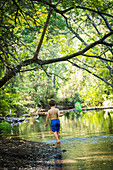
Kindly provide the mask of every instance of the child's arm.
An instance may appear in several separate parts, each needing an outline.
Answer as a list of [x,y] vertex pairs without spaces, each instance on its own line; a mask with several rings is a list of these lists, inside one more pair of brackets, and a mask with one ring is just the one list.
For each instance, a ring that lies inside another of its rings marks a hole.
[[58,116],[61,117],[64,115],[59,113],[61,112],[58,110]]
[[48,125],[49,115],[49,111],[46,117],[46,125],[45,123],[46,127]]

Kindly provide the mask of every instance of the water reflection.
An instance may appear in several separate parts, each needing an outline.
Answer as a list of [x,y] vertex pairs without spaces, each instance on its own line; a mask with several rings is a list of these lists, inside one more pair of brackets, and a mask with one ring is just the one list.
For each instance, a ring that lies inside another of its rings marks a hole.
[[64,117],[62,117],[62,132],[64,132],[65,136],[67,132],[69,138],[69,135],[77,137],[75,136],[85,136],[103,133],[107,132],[108,134],[108,132],[112,133],[113,132],[112,125],[112,121],[113,121],[112,117],[109,117],[109,116],[105,119],[103,112],[96,112],[98,113],[92,112],[88,112],[88,113],[80,115],[79,113],[79,115],[75,115],[75,113],[73,113],[69,114]]
[[[80,169],[105,169],[109,170],[113,168],[113,115],[108,114],[105,118],[103,110],[102,112],[91,112],[78,114],[72,113],[67,114],[60,118],[61,125],[61,129],[60,134],[61,146],[60,144],[61,149],[67,151],[56,155],[52,161],[54,168],[59,169],[67,170],[69,169],[73,170]],[[50,126],[45,127],[45,122],[46,116],[39,116],[41,117],[37,117],[38,121],[36,121],[35,117],[30,119],[28,122],[25,122],[19,125],[16,130],[13,131],[13,135],[17,135],[21,138],[28,140],[40,142],[44,142],[48,144],[56,144],[56,141],[52,132],[51,131]]]
[[70,170],[87,169],[96,169],[94,170],[101,169],[107,169],[112,170],[113,166],[113,135],[108,135],[104,136],[98,136],[86,137],[82,137],[66,139],[62,139],[61,141],[61,145],[60,145],[62,150],[66,148],[66,152],[63,152],[56,156],[51,162],[51,164],[53,164],[55,169],[61,169],[65,170],[72,169]]
[[[60,135],[60,139],[74,138],[82,136],[84,137],[91,136],[98,136],[106,134],[112,134],[113,132],[113,116],[109,114],[108,115],[105,119],[104,114],[104,112],[102,111],[100,112],[91,112],[78,114],[72,113],[65,114],[64,116],[60,118],[61,126]],[[12,130],[11,134],[15,136],[16,135],[23,139],[36,141],[43,142],[53,141],[54,139],[53,133],[52,133],[49,125],[50,125],[50,121],[49,124],[47,127],[45,126],[45,122],[46,116],[41,116],[39,117],[34,117],[28,120],[29,121],[24,121],[24,123],[22,123],[11,129]]]
[[[68,140],[67,138],[68,142],[62,145],[62,149],[65,148],[67,149],[67,152],[64,153],[62,159],[64,160],[63,165],[63,166],[65,170],[68,166],[68,162],[71,169],[74,169],[75,167],[79,169],[79,168],[88,169],[99,169],[99,167],[104,168],[110,167],[107,169],[112,169],[113,165],[113,144],[112,146],[113,140],[113,136],[111,135],[107,135],[105,136],[85,137],[81,137],[69,139]],[[66,140],[65,138],[64,140]],[[70,161],[71,160],[73,161]]]
[[[62,166],[63,168],[62,163],[62,153],[58,153],[54,158],[55,166],[53,167],[57,170],[62,170]],[[60,145],[58,143],[57,146],[58,147],[60,148]]]

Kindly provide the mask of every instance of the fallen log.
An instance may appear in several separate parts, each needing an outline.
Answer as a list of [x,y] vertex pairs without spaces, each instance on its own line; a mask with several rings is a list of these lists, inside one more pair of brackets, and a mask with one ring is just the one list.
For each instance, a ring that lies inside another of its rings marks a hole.
[[96,110],[100,110],[113,109],[113,106],[109,106],[111,107],[102,107],[90,108],[83,108],[82,111],[87,111]]
[[[113,109],[113,106],[108,106],[110,107],[101,107],[87,108],[82,108],[82,111],[86,112],[84,111],[90,111],[97,110],[95,111],[100,110]],[[75,112],[80,112],[74,108],[72,109],[64,110],[60,110],[60,113],[64,113]],[[46,110],[45,112],[38,112],[38,115],[46,115],[47,114]]]

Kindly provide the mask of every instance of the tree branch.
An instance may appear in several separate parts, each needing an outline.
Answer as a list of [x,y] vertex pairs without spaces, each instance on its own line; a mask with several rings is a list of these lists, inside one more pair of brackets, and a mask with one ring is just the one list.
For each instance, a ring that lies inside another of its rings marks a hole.
[[18,10],[20,10],[21,13],[24,18],[29,26],[30,28],[30,26],[26,18],[23,13],[24,13],[17,3],[16,4],[15,0],[13,0],[13,2],[16,6]]
[[36,67],[32,69],[20,70],[20,72],[22,72],[31,71],[39,69],[39,67]]
[[[91,22],[93,26],[99,35],[101,35],[101,34],[95,24],[92,20],[88,14],[89,13],[86,13],[87,17]],[[84,11],[85,11],[85,10],[84,9]]]
[[12,69],[8,70],[8,71],[4,77],[0,80],[0,87],[1,87],[13,77],[18,73],[19,73],[22,67],[22,66],[26,66],[31,64],[35,62],[34,61],[33,59],[28,59],[30,60],[26,60],[16,67],[15,67]]
[[112,30],[112,29],[108,21],[104,15],[100,14],[100,15],[103,19],[105,21],[106,25],[111,32]]
[[113,18],[113,16],[109,14],[108,14],[98,11],[85,7],[80,6],[76,6],[76,8],[83,9],[90,11],[91,11],[100,15],[102,15],[102,14]]
[[91,66],[78,59],[78,57],[76,57],[75,60],[81,63],[87,67],[93,68],[94,70],[94,66]]
[[111,31],[111,32],[107,34],[102,38],[100,40],[96,41],[93,43],[89,45],[80,51],[77,52],[70,55],[68,55],[64,57],[52,59],[47,60],[43,60],[35,59],[34,61],[34,58],[26,60],[21,63],[16,67],[13,68],[13,70],[9,70],[8,74],[7,72],[6,74],[0,81],[0,87],[1,87],[10,79],[16,75],[16,73],[20,72],[21,68],[28,65],[35,63],[39,64],[40,65],[44,65],[53,63],[62,61],[66,61],[79,55],[82,55],[91,48],[97,45],[97,44],[101,44],[102,42],[103,41],[108,37],[113,34],[113,31]]
[[[71,10],[72,9],[74,9],[74,7],[74,6],[71,7],[62,11],[61,11],[55,7],[57,6],[55,5],[54,5],[43,0],[33,0],[36,1],[43,3],[46,3],[44,4],[48,5],[56,11],[57,13],[62,14],[63,14]],[[113,16],[109,14],[107,14],[103,12],[97,11],[86,7],[78,6],[80,5],[76,6],[75,5],[76,8],[83,9],[94,12],[94,13],[98,13],[100,16],[102,14],[113,18]]]
[[113,85],[108,82],[94,73],[85,68],[78,65],[74,63],[69,60],[67,61],[69,62],[73,65],[77,67],[90,73],[101,80],[105,82],[105,83],[109,85],[113,88]]
[[113,34],[113,30],[111,31],[103,37],[102,37],[100,41],[102,42],[111,35]]
[[112,62],[113,62],[113,60],[108,59],[100,57],[101,56],[96,56],[83,54],[83,56],[89,57],[96,58],[107,61]]
[[109,43],[108,43],[104,41],[105,42],[100,43],[105,45],[111,47],[113,46],[113,44]]
[[82,42],[87,46],[87,44],[79,35],[79,34],[74,31],[70,25],[69,27],[68,20],[65,16],[66,22],[66,24],[69,30]]
[[43,66],[41,65],[42,70],[45,72],[48,77],[51,77],[49,75]]
[[49,13],[46,21],[44,27],[41,38],[40,39],[39,45],[38,46],[34,55],[34,60],[36,60],[38,56],[42,43],[46,32],[47,28],[50,18],[51,13],[52,11],[50,7],[49,12]]
[[[96,30],[99,35],[101,35],[101,34],[96,26],[94,22],[92,22],[92,20],[88,14],[86,13],[87,16],[90,21],[91,21],[93,26]],[[104,15],[101,15],[101,16],[104,20],[109,30],[112,31],[112,30],[107,20]],[[111,48],[110,49],[111,44],[108,43],[108,45],[105,41],[106,44],[104,44],[108,46],[107,47],[110,51],[113,55],[113,52]],[[85,10],[84,9],[84,11],[85,11]],[[109,45],[110,45],[110,46],[109,47]]]
[[61,79],[62,80],[68,80],[66,78],[62,77],[61,77],[58,75],[54,73],[48,73],[55,76]]

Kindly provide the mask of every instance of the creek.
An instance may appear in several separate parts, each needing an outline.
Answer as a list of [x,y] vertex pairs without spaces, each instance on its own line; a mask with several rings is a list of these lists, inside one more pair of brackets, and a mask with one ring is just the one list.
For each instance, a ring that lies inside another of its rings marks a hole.
[[[97,169],[108,170],[112,170],[113,168],[113,116],[112,114],[108,115],[105,111],[99,111],[97,112],[93,111],[91,112],[84,113],[78,114],[72,113],[64,114],[64,116],[60,118],[61,125],[60,134],[60,139],[61,143],[59,147],[63,150],[63,152],[55,156],[49,163],[57,169],[70,170],[89,169],[93,170],[91,169],[99,170]],[[31,118],[23,123],[20,123],[17,127],[13,127],[12,131],[8,134],[6,135],[11,135],[12,132],[12,136],[21,138],[25,140],[27,140],[39,142],[44,142],[51,145],[56,146],[56,142],[52,132],[51,131],[50,126],[50,122],[49,121],[47,128],[45,125],[45,121],[46,117],[45,116],[41,116],[36,119],[35,117]]]

